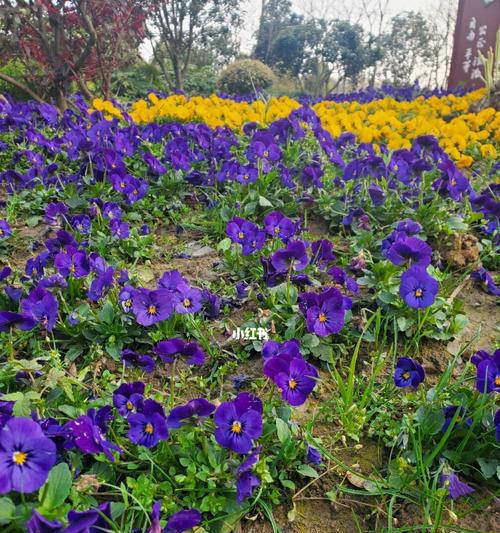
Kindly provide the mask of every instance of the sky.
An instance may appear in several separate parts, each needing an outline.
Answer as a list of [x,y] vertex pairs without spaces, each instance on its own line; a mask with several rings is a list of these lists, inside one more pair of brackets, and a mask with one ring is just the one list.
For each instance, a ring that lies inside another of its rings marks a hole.
[[[250,53],[254,42],[254,35],[258,27],[261,7],[261,0],[246,0],[245,10],[246,14],[244,27],[240,33],[241,48],[244,53]],[[293,7],[296,12],[304,14],[308,7],[320,13],[327,8],[330,18],[348,18],[342,9],[335,9],[336,0],[292,0]],[[437,5],[438,0],[388,0],[388,7],[387,18],[404,11],[423,11]],[[346,4],[361,9],[363,4],[362,0],[347,0]]]

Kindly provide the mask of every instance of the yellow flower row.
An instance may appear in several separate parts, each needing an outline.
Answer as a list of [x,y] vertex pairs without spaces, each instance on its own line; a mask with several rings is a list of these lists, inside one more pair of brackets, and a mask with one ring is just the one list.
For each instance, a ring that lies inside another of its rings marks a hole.
[[[443,147],[461,168],[472,165],[471,149],[478,148],[483,158],[496,158],[497,154],[494,144],[500,142],[500,113],[489,107],[477,113],[469,112],[471,104],[484,96],[484,90],[477,90],[460,97],[453,95],[427,98],[419,97],[411,101],[399,102],[389,97],[368,103],[321,101],[313,106],[326,130],[335,137],[346,131],[356,133],[360,142],[386,143],[390,149],[408,148],[414,138],[420,135],[431,134],[436,136]],[[288,97],[272,98],[266,103],[262,101],[238,102],[213,95],[205,98],[199,96],[188,98],[182,95],[173,95],[161,99],[151,92],[147,100],[141,99],[132,104],[130,114],[135,123],[148,123],[156,121],[204,122],[211,127],[224,126],[239,130],[246,122],[255,122],[264,125],[289,115],[291,111],[301,106],[300,102]],[[122,118],[121,111],[110,102],[96,99],[91,110],[100,110],[107,119]]]

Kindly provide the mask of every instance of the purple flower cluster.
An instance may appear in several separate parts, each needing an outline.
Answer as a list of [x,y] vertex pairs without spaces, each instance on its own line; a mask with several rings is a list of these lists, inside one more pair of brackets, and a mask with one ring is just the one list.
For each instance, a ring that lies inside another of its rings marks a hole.
[[322,337],[338,333],[342,330],[345,320],[345,314],[347,310],[351,309],[352,301],[347,297],[343,296],[341,292],[336,288],[323,289],[320,293],[311,292],[307,292],[299,294],[299,307],[306,319],[306,326],[308,331]]
[[315,367],[304,360],[300,352],[300,347],[298,341],[292,340],[280,344],[274,341],[268,341],[263,346],[262,353],[264,360],[264,374],[274,382],[280,391],[282,398],[292,406],[298,406],[303,404],[315,387],[319,377],[318,373]]

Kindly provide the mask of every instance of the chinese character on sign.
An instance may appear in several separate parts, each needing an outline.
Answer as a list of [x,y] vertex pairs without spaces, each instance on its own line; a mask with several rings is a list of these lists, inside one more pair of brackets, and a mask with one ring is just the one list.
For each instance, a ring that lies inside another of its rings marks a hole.
[[266,330],[263,328],[248,327],[242,330],[239,326],[231,333],[231,338],[237,340],[269,340],[269,336]]
[[471,79],[480,79],[481,77],[481,72],[480,68],[474,68],[471,73]]

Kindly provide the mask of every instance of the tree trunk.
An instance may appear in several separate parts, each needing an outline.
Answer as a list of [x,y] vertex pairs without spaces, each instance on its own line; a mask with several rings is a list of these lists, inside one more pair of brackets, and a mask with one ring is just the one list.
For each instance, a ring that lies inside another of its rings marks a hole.
[[173,56],[172,59],[174,73],[175,79],[175,89],[179,91],[183,91],[184,87],[183,81],[184,83],[184,81],[182,73],[182,69],[180,67],[179,61],[177,57]]
[[21,82],[5,74],[0,72],[0,78],[10,84],[13,85],[24,92],[37,102],[45,104],[47,103],[46,101],[34,92],[31,89]]

